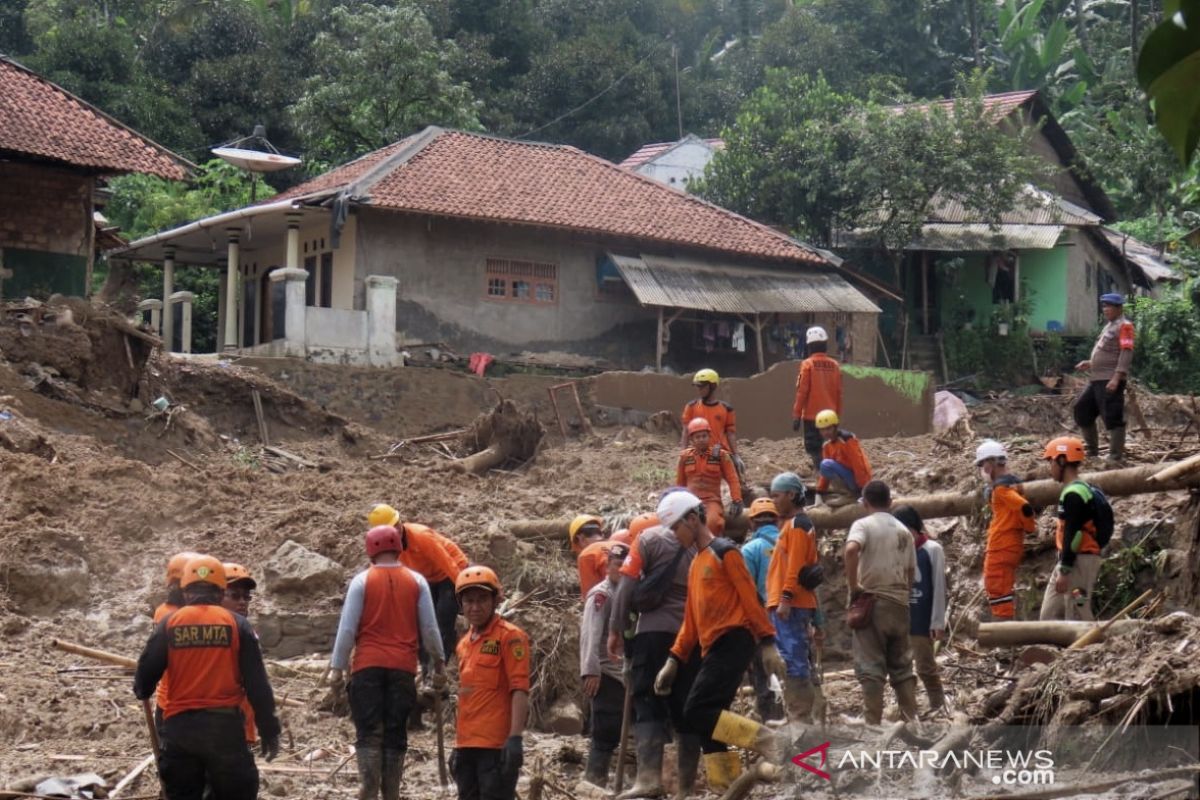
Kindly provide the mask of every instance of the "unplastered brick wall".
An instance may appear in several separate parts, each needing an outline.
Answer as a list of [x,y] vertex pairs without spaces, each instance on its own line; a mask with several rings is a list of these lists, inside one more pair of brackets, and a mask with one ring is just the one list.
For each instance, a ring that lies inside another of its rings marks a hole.
[[91,177],[55,167],[44,165],[0,161],[0,248],[7,248],[86,256],[88,251],[92,209],[91,200],[93,181]]

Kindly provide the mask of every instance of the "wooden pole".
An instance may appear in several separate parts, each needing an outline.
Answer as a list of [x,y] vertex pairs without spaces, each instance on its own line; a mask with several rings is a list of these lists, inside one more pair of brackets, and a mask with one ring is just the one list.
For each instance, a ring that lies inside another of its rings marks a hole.
[[1200,454],[1196,454],[1157,472],[1148,479],[1151,484],[1163,484],[1193,473],[1200,471]]
[[929,255],[928,251],[922,251],[921,256],[921,276],[922,288],[921,292],[922,302],[922,333],[928,336],[930,332],[929,311]]
[[1068,647],[1068,650],[1080,649],[1103,638],[1107,630],[1116,622],[1124,618],[1154,594],[1154,590],[1150,588],[1114,616],[1101,625],[1097,625],[1080,637]]
[[756,347],[759,373],[765,372],[765,361],[763,345],[763,327],[760,314],[756,313],[755,318],[754,330],[756,339]]
[[980,623],[975,639],[981,647],[1006,647],[1030,645],[1055,645],[1069,648],[1090,632],[1099,631],[1099,636],[1086,644],[1102,641],[1108,632],[1116,633],[1146,625],[1144,620],[1109,620],[1116,623],[1105,630],[1091,622],[1083,621],[1046,620],[1042,621],[1013,621]]
[[448,786],[448,778],[444,742],[444,719],[443,702],[440,690],[434,689],[434,704],[439,785],[444,789]]
[[622,715],[621,730],[617,758],[614,794],[619,795],[623,790],[625,770],[625,762],[628,749],[628,740],[633,701],[632,690],[632,672],[630,666],[630,661],[626,659],[623,671],[625,687]]
[[660,305],[657,312],[657,328],[656,351],[656,372],[662,373],[663,351],[664,319],[664,309]]
[[137,663],[134,659],[104,651],[94,649],[57,639],[52,639],[50,643],[53,648],[70,653],[132,669],[136,667]]

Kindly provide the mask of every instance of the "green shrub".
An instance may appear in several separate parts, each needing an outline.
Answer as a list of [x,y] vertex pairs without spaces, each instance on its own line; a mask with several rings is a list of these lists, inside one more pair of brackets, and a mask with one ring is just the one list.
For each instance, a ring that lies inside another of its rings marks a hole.
[[1134,300],[1131,314],[1137,327],[1133,372],[1133,376],[1157,391],[1180,393],[1200,393],[1200,311],[1197,307],[1193,289],[1193,279],[1176,288],[1166,290],[1160,298],[1141,297]]

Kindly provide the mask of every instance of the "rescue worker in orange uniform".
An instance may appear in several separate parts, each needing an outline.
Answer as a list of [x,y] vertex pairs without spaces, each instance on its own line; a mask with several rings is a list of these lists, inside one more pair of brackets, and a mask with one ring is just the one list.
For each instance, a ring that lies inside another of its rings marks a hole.
[[832,409],[825,409],[818,414],[815,422],[824,441],[821,460],[818,467],[819,475],[817,490],[825,504],[834,507],[848,504],[857,500],[861,495],[862,489],[872,478],[871,465],[857,438],[853,433],[841,429],[839,414]]
[[1036,531],[1037,524],[1033,506],[1021,495],[1019,479],[1007,472],[1007,451],[1000,442],[989,439],[980,444],[976,452],[976,465],[985,482],[985,491],[990,517],[987,533],[983,572],[983,582],[992,618],[997,621],[1015,620],[1015,586],[1016,572],[1023,556],[1025,535]]
[[700,736],[709,788],[723,792],[742,771],[739,753],[728,751],[728,744],[756,750],[771,759],[779,758],[777,738],[765,726],[727,710],[734,700],[745,673],[759,650],[766,670],[782,680],[786,667],[775,646],[775,632],[757,595],[757,589],[737,546],[731,540],[714,536],[705,523],[705,504],[692,492],[676,492],[665,497],[659,511],[660,519],[669,524],[681,547],[696,547],[698,552],[689,569],[687,597],[684,618],[667,660],[655,678],[654,691],[661,696],[669,695],[681,665],[687,662],[699,646],[702,662],[684,703],[684,721]]
[[828,334],[822,326],[811,326],[806,333],[806,348],[809,356],[800,363],[792,414],[794,432],[803,429],[804,448],[811,459],[815,470],[819,467],[822,457],[822,438],[815,423],[817,414],[823,409],[832,409],[837,415],[842,413],[843,399],[841,370],[837,361],[827,354]]
[[[377,526],[367,532],[364,545],[372,566],[356,575],[348,588],[331,657],[328,681],[336,693],[345,687],[357,736],[355,746],[360,781],[359,800],[374,800],[382,789],[384,800],[398,799],[407,747],[407,722],[412,709],[417,705],[416,677],[421,647],[433,657],[434,691],[445,689],[444,655],[429,587],[423,575],[400,562],[406,545],[406,535],[392,526]],[[347,669],[351,672],[348,685],[344,676]]]
[[677,463],[676,484],[699,496],[705,504],[709,529],[717,536],[725,529],[725,515],[721,491],[722,479],[728,485],[731,498],[729,513],[731,518],[737,518],[742,512],[743,496],[736,468],[729,454],[721,445],[712,443],[711,426],[707,419],[697,418],[688,423],[687,433],[690,446],[683,450]]
[[611,543],[604,535],[604,519],[593,515],[578,515],[573,520],[568,531],[570,544],[573,552],[577,554],[577,566],[581,590],[581,599],[585,599],[591,588],[604,580],[607,574],[607,561]]
[[[256,588],[256,582],[245,566],[232,562],[227,562],[223,565],[226,577],[226,587],[221,604],[223,608],[247,619],[253,592]],[[244,730],[247,743],[252,746],[257,740],[253,708],[247,699],[243,698],[241,708],[245,722]]]
[[776,633],[776,642],[786,667],[786,676],[783,680],[785,707],[791,724],[811,722],[816,697],[811,666],[811,644],[823,641],[824,618],[815,591],[823,579],[813,523],[804,512],[805,489],[797,473],[786,472],[775,476],[770,485],[771,497],[783,522],[768,566],[766,606]]
[[681,436],[680,447],[688,446],[687,426],[693,419],[704,418],[710,422],[711,434],[715,441],[728,451],[737,469],[740,478],[744,481],[745,467],[739,453],[739,444],[736,432],[736,414],[732,406],[716,398],[720,380],[718,373],[711,369],[701,369],[694,375],[693,384],[699,396],[685,405],[681,417],[684,430]]
[[499,617],[496,610],[502,598],[503,588],[495,572],[486,566],[470,566],[458,575],[456,591],[470,629],[458,643],[459,679],[456,746],[451,756],[451,770],[454,774],[460,800],[512,800],[523,761],[523,738],[529,706],[531,648],[529,638],[523,630]]
[[[165,601],[157,606],[153,614],[153,621],[155,626],[168,615],[185,605],[181,583],[187,563],[201,554],[190,551],[183,551],[172,556],[168,562],[166,575],[167,595]],[[166,675],[160,680],[156,691],[154,720],[161,734],[163,715],[169,701],[169,683]]]
[[205,555],[188,560],[181,583],[186,605],[168,614],[158,623],[139,659],[133,685],[134,696],[143,701],[152,696],[162,675],[170,675],[171,690],[162,725],[159,772],[167,800],[200,800],[207,785],[220,800],[251,800],[257,796],[259,779],[254,757],[245,741],[239,704],[245,696],[253,707],[262,741],[262,755],[270,762],[279,752],[280,724],[276,716],[274,699],[257,639],[247,620],[220,606],[226,583],[222,562]]
[[1096,539],[1096,511],[1093,489],[1078,478],[1086,457],[1084,442],[1074,437],[1064,436],[1051,440],[1045,448],[1044,458],[1049,461],[1051,477],[1063,485],[1059,498],[1056,538],[1059,560],[1047,584],[1040,613],[1040,620],[1094,620],[1090,602],[1101,565],[1101,549]]
[[[389,526],[395,527],[405,540],[406,546],[400,557],[400,563],[424,576],[432,596],[442,643],[442,652],[448,655],[453,651],[457,638],[456,623],[458,611],[454,593],[454,579],[470,563],[462,550],[449,538],[427,526],[409,522],[401,523],[399,512],[390,505],[382,504],[374,507],[368,518],[368,527]],[[421,663],[427,670],[429,666],[426,647],[422,646]],[[420,709],[413,715],[419,724]]]

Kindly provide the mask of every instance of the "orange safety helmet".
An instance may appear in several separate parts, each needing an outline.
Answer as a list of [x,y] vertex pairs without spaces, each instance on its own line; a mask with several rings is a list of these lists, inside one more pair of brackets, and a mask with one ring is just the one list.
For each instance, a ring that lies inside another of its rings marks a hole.
[[622,544],[628,547],[632,542],[632,538],[629,529],[623,528],[615,532],[608,540],[610,543],[617,544]]
[[222,562],[212,556],[200,555],[193,558],[187,562],[181,582],[181,587],[185,588],[198,583],[208,583],[222,590],[226,588],[227,583],[225,570]]
[[368,531],[365,538],[365,550],[370,559],[382,553],[389,552],[401,553],[404,549],[402,536],[396,528],[390,525],[377,525]]
[[687,434],[689,438],[694,434],[701,431],[708,432],[712,430],[710,422],[705,417],[698,417],[689,421],[687,428]]
[[1047,443],[1043,457],[1047,460],[1055,460],[1060,457],[1064,458],[1067,463],[1081,463],[1086,460],[1086,454],[1084,442],[1078,438],[1070,436],[1060,436]]
[[751,519],[755,518],[762,515],[768,515],[778,517],[779,513],[775,504],[770,498],[764,497],[754,500],[749,509],[749,515]]
[[371,511],[368,516],[368,524],[370,528],[382,526],[388,526],[397,527],[400,520],[400,513],[393,507],[387,504],[377,504]]
[[255,589],[257,584],[247,568],[240,564],[232,562],[225,562],[223,565],[227,584],[231,584],[239,582],[249,583],[249,589]]
[[190,551],[183,551],[171,557],[168,562],[166,574],[166,581],[168,585],[182,580],[187,563],[191,560],[199,556],[201,554]]
[[658,516],[652,512],[644,512],[634,517],[629,524],[629,533],[631,541],[635,541],[644,531],[659,524]]
[[455,581],[455,595],[458,599],[464,591],[470,588],[484,588],[493,592],[498,600],[503,596],[503,588],[497,575],[491,568],[480,565],[472,565],[465,568],[460,572]]

